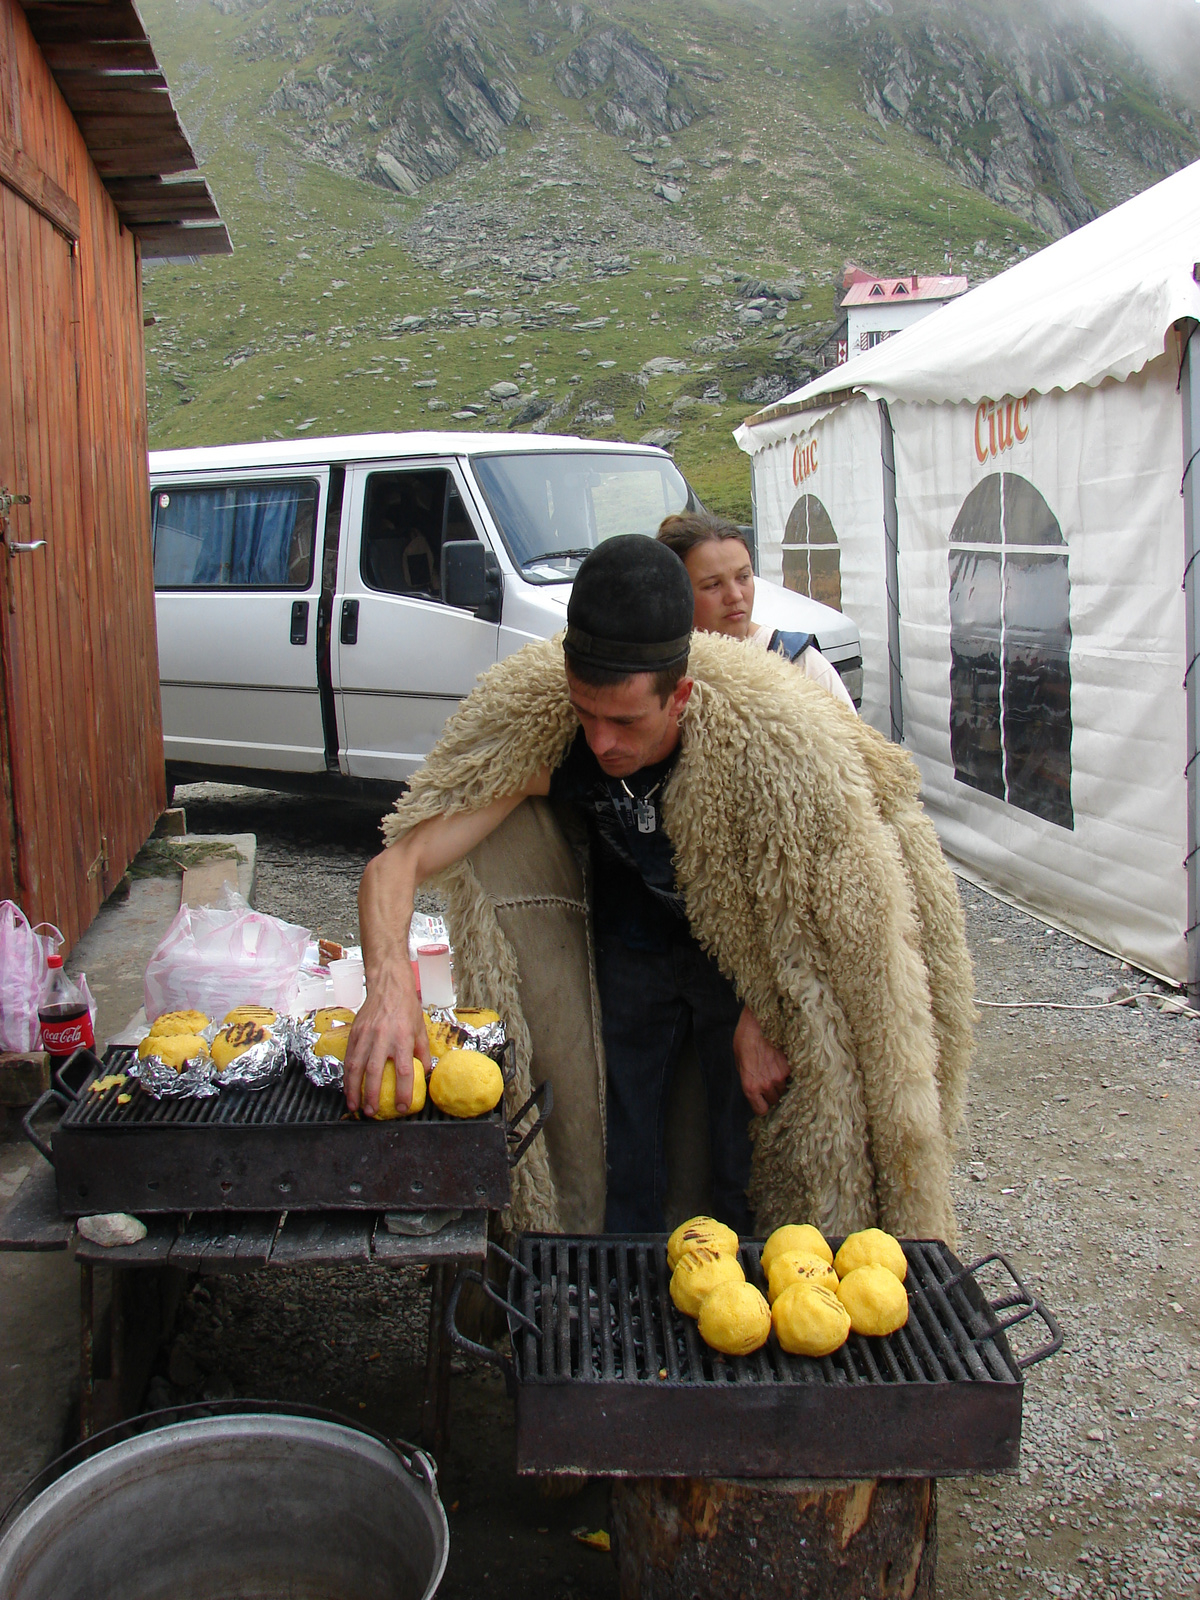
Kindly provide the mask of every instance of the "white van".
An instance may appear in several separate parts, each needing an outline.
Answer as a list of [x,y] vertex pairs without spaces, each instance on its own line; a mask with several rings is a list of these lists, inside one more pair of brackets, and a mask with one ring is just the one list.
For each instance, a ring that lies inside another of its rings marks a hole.
[[[561,437],[446,432],[368,435],[153,452],[150,467],[160,670],[168,783],[217,779],[287,790],[385,784],[396,791],[420,765],[453,708],[495,660],[562,628],[573,575],[586,552],[611,535],[635,531],[653,535],[664,515],[700,505],[671,456],[655,448]],[[856,624],[835,610],[761,580],[756,585],[755,620],[814,635],[858,702],[861,697],[861,651]]]

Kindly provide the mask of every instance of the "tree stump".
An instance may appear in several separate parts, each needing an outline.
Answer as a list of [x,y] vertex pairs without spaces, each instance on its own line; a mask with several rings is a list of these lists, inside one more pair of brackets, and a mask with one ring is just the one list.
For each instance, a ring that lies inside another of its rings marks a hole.
[[936,1481],[928,1479],[885,1479],[869,1481],[689,1479],[617,1479],[612,1490],[612,1541],[623,1600],[794,1600],[933,1600],[936,1568]]

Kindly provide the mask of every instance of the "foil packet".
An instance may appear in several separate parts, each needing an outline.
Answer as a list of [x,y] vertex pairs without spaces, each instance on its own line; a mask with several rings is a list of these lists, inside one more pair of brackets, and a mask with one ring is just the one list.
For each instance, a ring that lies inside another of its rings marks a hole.
[[499,1064],[508,1040],[504,1023],[499,1021],[476,1028],[463,1022],[454,1009],[430,1007],[428,1011],[429,1018],[433,1021],[446,1026],[451,1030],[455,1048],[475,1050],[487,1055]]
[[208,1055],[198,1055],[188,1062],[183,1071],[177,1071],[157,1056],[151,1055],[139,1060],[135,1059],[126,1070],[127,1077],[137,1082],[140,1088],[155,1099],[196,1098],[208,1098],[218,1094],[215,1065]]
[[280,1016],[267,1032],[267,1038],[236,1056],[225,1069],[216,1072],[214,1080],[219,1087],[254,1091],[263,1089],[280,1080],[285,1075],[293,1025],[290,1018]]
[[343,1063],[334,1055],[319,1056],[316,1048],[318,1036],[312,1015],[301,1018],[291,1020],[290,1048],[292,1054],[299,1063],[308,1081],[318,1088],[333,1088],[341,1090],[343,1086]]

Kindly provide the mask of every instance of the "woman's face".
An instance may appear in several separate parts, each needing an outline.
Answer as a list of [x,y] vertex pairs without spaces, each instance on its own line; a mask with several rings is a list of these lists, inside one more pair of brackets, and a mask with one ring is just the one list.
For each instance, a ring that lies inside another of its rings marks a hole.
[[746,548],[739,539],[714,539],[698,544],[686,555],[685,562],[694,591],[694,627],[744,640],[752,630],[754,583],[752,567]]

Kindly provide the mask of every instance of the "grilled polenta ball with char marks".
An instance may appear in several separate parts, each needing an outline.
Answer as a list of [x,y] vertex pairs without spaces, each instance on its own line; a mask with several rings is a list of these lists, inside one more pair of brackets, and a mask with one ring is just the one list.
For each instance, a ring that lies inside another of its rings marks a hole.
[[226,1025],[218,1032],[213,1041],[211,1052],[213,1059],[219,1070],[224,1071],[231,1062],[252,1048],[264,1042],[270,1037],[268,1027],[254,1020],[243,1020]]
[[772,1305],[785,1289],[798,1282],[808,1282],[820,1285],[836,1294],[838,1285],[838,1279],[832,1267],[816,1256],[798,1251],[790,1251],[774,1257],[768,1275],[768,1299]]
[[808,1282],[797,1282],[783,1291],[775,1301],[772,1310],[772,1323],[780,1346],[786,1353],[817,1358],[832,1354],[845,1343],[851,1328],[850,1315],[837,1296],[823,1286]]
[[696,1317],[706,1296],[720,1284],[745,1282],[744,1272],[736,1256],[722,1254],[709,1246],[699,1246],[680,1257],[672,1274],[669,1287],[671,1298],[678,1310],[691,1317]]
[[667,1240],[667,1265],[673,1272],[683,1255],[696,1248],[706,1247],[724,1255],[736,1256],[739,1248],[739,1237],[733,1230],[709,1216],[701,1215],[688,1220],[674,1230]]

